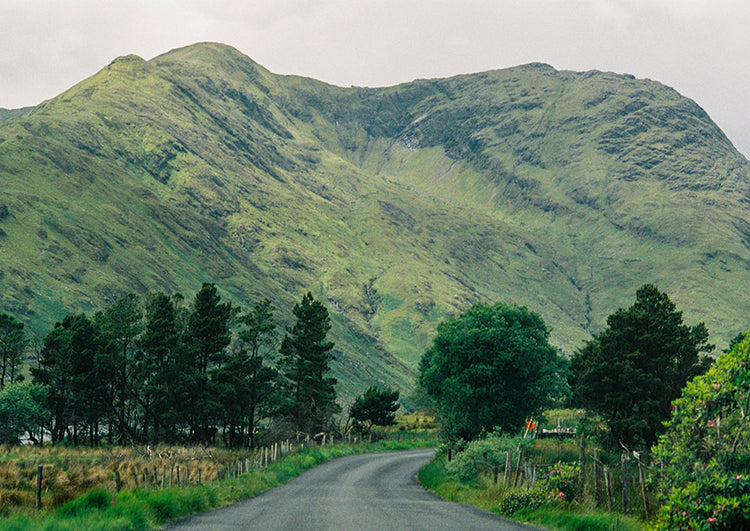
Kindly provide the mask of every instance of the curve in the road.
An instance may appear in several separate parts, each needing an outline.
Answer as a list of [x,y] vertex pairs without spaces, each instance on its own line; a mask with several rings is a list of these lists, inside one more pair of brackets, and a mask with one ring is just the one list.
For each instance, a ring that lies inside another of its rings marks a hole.
[[492,513],[470,506],[446,501],[422,489],[416,482],[417,471],[432,458],[433,450],[410,451],[349,456],[328,461],[306,472],[283,486],[227,507],[182,519],[167,526],[170,531],[204,530],[208,531],[265,530],[335,531],[358,530],[419,530],[438,531],[483,530],[526,531],[538,529],[506,520]]

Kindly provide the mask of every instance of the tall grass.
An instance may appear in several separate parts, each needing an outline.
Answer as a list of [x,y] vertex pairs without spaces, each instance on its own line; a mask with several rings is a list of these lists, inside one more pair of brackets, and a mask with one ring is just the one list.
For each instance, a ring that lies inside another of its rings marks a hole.
[[[521,509],[512,515],[512,519],[541,526],[547,529],[571,531],[643,531],[647,527],[642,520],[617,513],[608,513],[585,503],[580,505],[561,507],[549,504],[535,509]],[[444,457],[438,457],[420,470],[418,480],[423,487],[448,500],[472,505],[498,513],[498,506],[503,496],[511,492],[526,492],[526,486],[520,489],[504,488],[501,481],[496,485],[490,476],[480,475],[470,481],[461,481],[449,472]],[[540,452],[543,456],[546,451],[544,447]]]

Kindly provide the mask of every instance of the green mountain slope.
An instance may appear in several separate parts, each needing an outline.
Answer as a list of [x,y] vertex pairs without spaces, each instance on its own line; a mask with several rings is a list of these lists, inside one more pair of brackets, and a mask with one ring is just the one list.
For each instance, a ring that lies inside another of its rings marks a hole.
[[29,112],[0,119],[0,305],[41,331],[68,310],[95,310],[124,292],[157,289],[193,294],[203,281],[215,281],[227,295],[247,306],[267,295],[289,315],[289,307],[308,289],[327,304],[334,318],[338,373],[345,395],[361,391],[373,379],[408,389],[416,363],[438,322],[480,300],[517,302],[539,312],[553,329],[553,341],[569,352],[601,327],[610,311],[629,304],[638,285],[654,281],[685,311],[688,322],[704,320],[719,344],[747,325],[750,295],[741,288],[750,281],[750,166],[697,104],[658,83],[603,72],[561,72],[540,64],[438,80],[422,80],[385,89],[339,88],[305,78],[272,74],[232,48],[216,44],[200,44],[170,52],[147,62],[135,56],[121,57],[95,75]]

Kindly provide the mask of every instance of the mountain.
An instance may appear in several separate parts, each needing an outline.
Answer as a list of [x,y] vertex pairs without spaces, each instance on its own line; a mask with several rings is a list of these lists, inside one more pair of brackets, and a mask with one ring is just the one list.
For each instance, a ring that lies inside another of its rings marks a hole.
[[192,296],[204,281],[215,281],[225,295],[246,307],[269,296],[280,308],[279,318],[288,320],[291,306],[309,289],[330,308],[337,347],[336,369],[344,395],[351,396],[375,380],[409,390],[419,358],[441,320],[458,314],[475,302],[500,300],[529,306],[552,327],[552,342],[570,353],[603,327],[608,313],[630,304],[639,285],[655,281],[684,312],[687,323],[704,321],[720,346],[748,326],[750,271],[750,165],[697,104],[658,82],[603,72],[569,72],[538,64],[443,79],[420,80],[388,88],[340,88],[310,79],[273,74],[227,45],[203,43],[171,51],[147,62],[136,56],[122,57],[64,93],[32,109],[0,112],[0,306],[42,333],[67,311],[94,311],[128,291],[164,290]]

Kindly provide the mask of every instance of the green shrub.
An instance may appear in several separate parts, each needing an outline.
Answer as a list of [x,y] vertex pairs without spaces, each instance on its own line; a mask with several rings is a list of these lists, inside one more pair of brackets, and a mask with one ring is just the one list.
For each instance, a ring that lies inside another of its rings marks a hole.
[[476,478],[478,472],[485,464],[491,468],[496,466],[503,471],[508,451],[517,451],[519,446],[526,447],[533,444],[533,440],[525,440],[494,433],[471,442],[461,451],[454,454],[454,458],[447,466],[448,472],[463,482],[468,482]]
[[582,487],[580,479],[580,468],[579,464],[557,462],[549,471],[547,476],[537,483],[537,488],[551,495],[553,499],[563,501],[572,502],[579,499],[582,493]]
[[688,383],[680,398],[673,402],[673,414],[666,426],[666,431],[653,451],[656,466],[652,478],[663,503],[652,525],[654,529],[693,529],[710,530],[750,528],[750,427],[746,418],[750,393],[750,338],[732,348],[731,352],[722,355],[708,372]]
[[510,516],[514,515],[520,511],[528,511],[537,509],[549,503],[550,499],[548,494],[538,489],[532,489],[532,490],[512,491],[505,494],[501,499],[498,505],[498,509],[500,513]]

